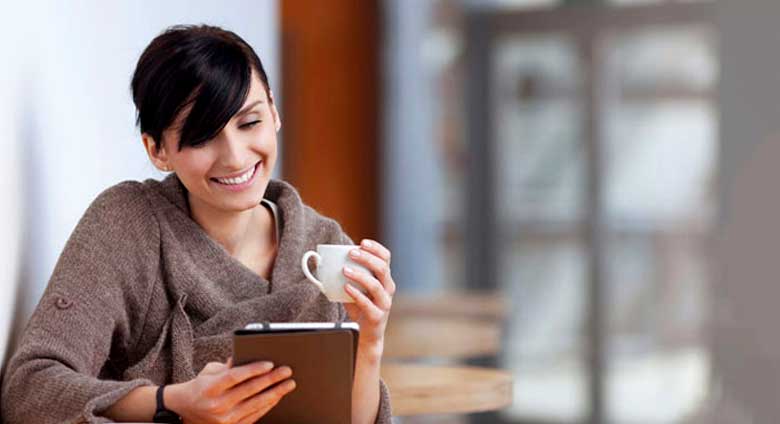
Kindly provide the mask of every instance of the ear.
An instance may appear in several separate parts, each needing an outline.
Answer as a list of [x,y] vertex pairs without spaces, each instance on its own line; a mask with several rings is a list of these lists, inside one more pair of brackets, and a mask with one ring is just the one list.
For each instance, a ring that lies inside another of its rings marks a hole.
[[144,132],[142,135],[142,142],[149,158],[153,165],[159,170],[163,172],[171,172],[173,169],[169,162],[168,156],[164,146],[161,145],[160,149],[157,149],[154,138]]
[[274,120],[275,126],[276,131],[278,132],[281,128],[281,120],[278,111],[276,107],[276,101],[275,103],[273,92],[269,89],[269,94],[271,110],[272,116]]

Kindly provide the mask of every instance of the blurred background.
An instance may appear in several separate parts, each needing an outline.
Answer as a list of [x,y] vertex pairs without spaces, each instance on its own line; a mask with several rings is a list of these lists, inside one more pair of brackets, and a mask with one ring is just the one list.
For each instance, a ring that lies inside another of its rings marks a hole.
[[148,162],[141,145],[128,85],[140,52],[163,28],[176,23],[210,23],[235,31],[255,48],[267,68],[284,121],[277,176],[294,183],[307,203],[340,221],[353,239],[375,237],[393,250],[393,272],[403,301],[391,318],[415,325],[428,317],[489,323],[501,333],[495,348],[451,358],[417,356],[416,361],[490,366],[507,370],[514,378],[513,405],[496,412],[466,415],[433,415],[404,418],[404,423],[779,423],[780,347],[774,324],[780,320],[778,270],[780,198],[774,192],[780,176],[780,2],[767,0],[342,0],[96,2],[7,2],[0,18],[0,122],[2,205],[0,220],[0,359],[5,360],[44,288],[62,247],[84,210],[99,192],[124,179],[162,178]]

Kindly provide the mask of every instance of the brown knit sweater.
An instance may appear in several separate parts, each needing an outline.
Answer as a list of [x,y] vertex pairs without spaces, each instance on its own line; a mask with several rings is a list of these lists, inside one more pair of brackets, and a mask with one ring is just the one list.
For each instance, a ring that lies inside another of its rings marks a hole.
[[[208,361],[225,361],[232,353],[231,331],[252,322],[337,321],[347,318],[343,306],[329,302],[314,286],[307,282],[300,268],[300,257],[318,244],[346,244],[351,242],[334,220],[328,219],[303,204],[295,189],[283,181],[271,180],[264,197],[277,204],[282,230],[270,281],[265,280],[232,257],[191,219],[185,190],[174,174],[161,181],[123,182],[101,193],[88,209],[65,246],[46,289],[5,372],[2,387],[2,418],[6,424],[29,423],[109,422],[99,414],[137,386],[172,383],[193,379]],[[391,412],[387,387],[381,382],[381,399],[377,423],[390,423]]]

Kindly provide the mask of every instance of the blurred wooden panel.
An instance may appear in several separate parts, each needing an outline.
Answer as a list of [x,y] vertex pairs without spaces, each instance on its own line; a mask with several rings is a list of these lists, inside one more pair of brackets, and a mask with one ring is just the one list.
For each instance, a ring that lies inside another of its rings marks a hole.
[[501,328],[498,323],[489,321],[460,317],[432,317],[396,315],[389,320],[385,336],[384,357],[396,359],[432,358],[465,359],[496,355],[501,347]]
[[508,316],[510,305],[506,296],[500,293],[488,292],[451,291],[433,295],[396,295],[393,302],[393,316],[414,317],[423,317],[464,318],[477,319],[503,323]]
[[496,410],[510,406],[513,399],[513,376],[505,370],[474,367],[448,367],[416,364],[386,363],[382,365],[381,375],[387,384],[391,395],[393,416],[405,416],[425,414],[440,414],[467,413]]
[[298,188],[305,202],[321,212],[338,220],[356,241],[364,237],[377,237],[379,232],[378,202],[379,176],[378,158],[379,144],[379,104],[380,7],[377,0],[330,0],[326,1],[286,0],[280,2],[282,18],[282,65],[283,177]]

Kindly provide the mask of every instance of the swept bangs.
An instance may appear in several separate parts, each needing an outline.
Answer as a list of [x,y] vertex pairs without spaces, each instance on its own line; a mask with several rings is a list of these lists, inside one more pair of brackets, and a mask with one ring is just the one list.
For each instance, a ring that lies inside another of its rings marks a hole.
[[164,130],[168,129],[178,131],[180,136],[178,149],[199,146],[214,138],[240,109],[245,102],[250,89],[253,69],[256,71],[267,92],[269,87],[267,77],[260,61],[253,49],[242,39],[234,33],[215,27],[203,25],[197,26],[179,25],[170,28],[154,39],[140,57],[131,84],[134,102],[138,112],[136,122],[142,132],[152,136],[159,149]]

